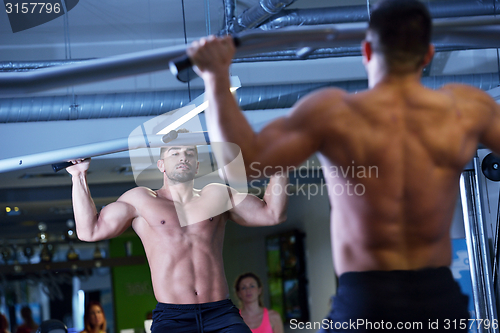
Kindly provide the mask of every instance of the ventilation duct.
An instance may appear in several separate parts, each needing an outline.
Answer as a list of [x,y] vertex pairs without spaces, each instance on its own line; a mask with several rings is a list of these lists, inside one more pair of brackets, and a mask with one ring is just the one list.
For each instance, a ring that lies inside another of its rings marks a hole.
[[297,0],[260,0],[258,5],[249,8],[242,13],[236,20],[236,24],[232,26],[233,30],[229,32],[239,32],[257,27],[263,22],[272,16],[277,14],[286,7],[295,2]]
[[[76,96],[75,100],[69,96],[0,99],[0,123],[18,122],[102,118],[142,116],[152,116],[161,114],[181,107],[189,102],[188,92],[185,90],[157,92]],[[367,88],[366,81],[350,81],[327,84],[267,86],[241,88],[238,93],[240,104],[244,110],[261,109],[288,108],[301,96],[317,88],[328,86],[337,86],[351,92]],[[293,10],[283,10],[284,15],[275,16],[261,27],[262,29],[282,27],[286,25],[354,22],[368,19],[366,6],[350,6],[329,8]],[[427,2],[434,18],[467,16],[492,15],[500,12],[495,5],[495,0],[482,1],[470,0],[460,0],[456,1],[439,1]],[[423,83],[433,89],[447,82],[462,82],[487,90],[498,86],[498,73],[487,74],[429,77],[423,78]],[[261,20],[263,16],[269,17],[295,1],[261,0],[258,6],[252,7],[237,19],[242,22]],[[68,61],[32,62],[0,62],[0,71],[21,71],[51,66],[56,66],[70,62],[79,62],[83,60],[72,60]],[[339,47],[328,49],[320,49],[308,57],[312,58],[359,55],[359,47]],[[237,59],[234,62],[253,61],[288,60],[298,58],[293,51],[287,51],[260,55],[256,57]],[[226,0],[226,16],[229,21],[234,18],[233,0]],[[451,45],[437,45],[438,50],[464,49]]]
[[[322,8],[284,10],[275,15],[258,27],[259,29],[268,30],[289,26],[348,23],[359,22],[369,22],[367,8],[364,4],[359,6],[345,6]],[[495,0],[480,1],[474,0],[457,0],[453,1],[445,0],[426,2],[432,17],[435,18],[446,18],[476,16],[494,15],[500,13],[500,8],[496,8],[495,4]]]
[[[167,91],[134,93],[87,95],[75,95],[75,105],[72,96],[62,96],[0,99],[0,123],[68,120],[146,116],[156,116],[181,107],[189,103],[189,97],[187,89],[180,91]],[[367,79],[351,81],[302,84],[275,85],[248,87],[241,87],[237,93],[238,102],[243,110],[258,110],[282,108],[289,108],[301,97],[317,89],[328,87],[337,87],[352,92],[368,89]],[[457,82],[471,85],[483,90],[490,90],[500,85],[499,73],[479,74],[423,77],[422,82],[425,86],[435,89],[447,83]],[[192,95],[202,94],[203,90],[193,90]]]

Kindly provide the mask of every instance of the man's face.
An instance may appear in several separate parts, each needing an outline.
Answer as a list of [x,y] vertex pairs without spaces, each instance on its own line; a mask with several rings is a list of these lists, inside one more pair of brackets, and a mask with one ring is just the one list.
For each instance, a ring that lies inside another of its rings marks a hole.
[[[193,146],[171,146],[163,155],[163,168],[165,173],[170,180],[181,183],[193,180],[198,170],[198,158],[196,150]],[[161,167],[159,164],[160,169],[161,171]]]

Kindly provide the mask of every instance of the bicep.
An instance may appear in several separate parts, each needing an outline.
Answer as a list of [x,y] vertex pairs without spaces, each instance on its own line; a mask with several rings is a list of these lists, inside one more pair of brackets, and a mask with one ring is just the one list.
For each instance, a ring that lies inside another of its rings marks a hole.
[[118,201],[107,205],[100,212],[98,216],[98,220],[94,230],[94,238],[99,239],[106,239],[118,236],[122,233],[129,227],[130,227],[133,220],[136,216],[136,209],[131,205],[122,201]]
[[231,199],[232,203],[232,209],[229,210],[229,219],[241,225],[246,226],[258,226],[261,224],[256,224],[255,221],[264,221],[267,219],[266,210],[265,212],[266,203],[262,200],[255,196],[250,194],[238,193],[233,190]]
[[295,166],[301,163],[305,160],[318,149],[319,145],[314,136],[311,135],[307,129],[296,126],[297,121],[293,119],[293,115],[276,120],[263,129],[258,138],[258,145],[261,149],[254,162],[263,166],[261,168],[266,166],[275,167],[284,166]]
[[261,171],[268,166],[269,174],[273,174],[288,166],[296,166],[303,162],[321,147],[322,139],[323,127],[326,123],[322,119],[324,108],[324,103],[325,97],[320,94],[315,94],[300,101],[294,107],[288,115],[277,119],[266,126],[256,137],[256,146],[260,148],[251,159],[253,163],[250,172],[255,174],[256,169]]

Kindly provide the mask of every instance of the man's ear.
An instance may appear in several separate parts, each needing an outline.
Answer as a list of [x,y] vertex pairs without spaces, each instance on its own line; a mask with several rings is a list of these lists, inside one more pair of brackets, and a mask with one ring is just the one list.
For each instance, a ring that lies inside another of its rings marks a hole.
[[435,48],[433,44],[429,44],[428,50],[425,56],[424,55],[423,63],[423,67],[427,66],[432,60],[433,57],[435,53]]
[[164,165],[164,161],[161,159],[160,158],[157,162],[157,166],[158,168],[162,173],[165,172]]
[[366,64],[367,63],[371,60],[373,52],[371,42],[369,42],[365,40],[363,40],[361,46],[363,58],[363,62]]
[[197,160],[196,170],[195,174],[198,174],[200,162],[198,161]]

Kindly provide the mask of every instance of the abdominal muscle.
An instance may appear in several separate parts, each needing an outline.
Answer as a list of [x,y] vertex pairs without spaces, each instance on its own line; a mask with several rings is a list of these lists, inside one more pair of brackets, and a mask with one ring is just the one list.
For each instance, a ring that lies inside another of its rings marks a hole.
[[168,230],[155,230],[147,231],[148,235],[139,235],[142,239],[150,267],[154,293],[158,302],[174,304],[197,304],[217,301],[229,298],[229,292],[224,272],[222,258],[222,247],[223,231],[218,227],[209,224],[205,226],[203,221],[196,225],[176,228]]
[[154,292],[157,300],[162,303],[185,304],[195,304],[213,302],[228,298],[229,293],[223,270],[220,264],[220,260],[208,254],[203,254],[196,251],[187,251],[181,256],[163,255],[163,258],[156,259],[155,256],[149,260],[150,264]]

